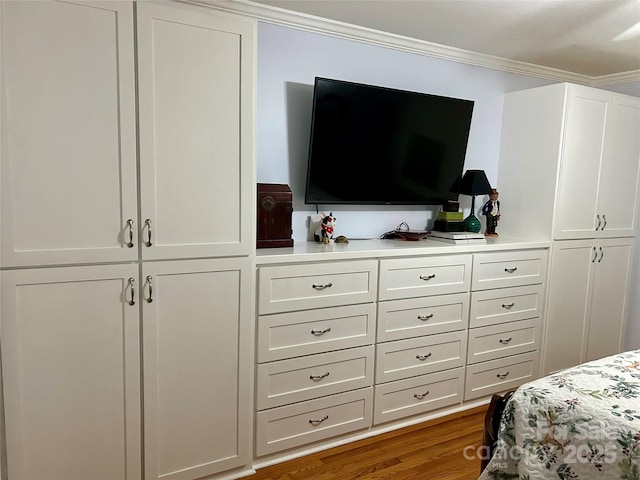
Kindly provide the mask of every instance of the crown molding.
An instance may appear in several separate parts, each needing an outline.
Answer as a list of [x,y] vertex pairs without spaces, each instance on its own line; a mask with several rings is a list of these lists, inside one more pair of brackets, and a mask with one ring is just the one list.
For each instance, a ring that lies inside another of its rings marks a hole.
[[595,87],[628,83],[633,82],[640,82],[640,69],[631,71],[615,74],[592,77],[590,85]]
[[188,2],[201,4],[221,10],[243,14],[263,22],[331,36],[397,50],[505,72],[565,82],[569,82],[592,86],[601,86],[640,81],[640,70],[601,76],[591,76],[475,52],[359,26],[257,3],[247,0],[192,0]]

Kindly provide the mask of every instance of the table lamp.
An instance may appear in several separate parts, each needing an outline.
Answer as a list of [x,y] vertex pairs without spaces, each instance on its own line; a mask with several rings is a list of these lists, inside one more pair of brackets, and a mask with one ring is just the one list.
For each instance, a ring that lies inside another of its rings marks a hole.
[[459,194],[469,195],[472,197],[471,210],[470,215],[463,220],[465,231],[476,233],[480,232],[481,226],[480,220],[475,215],[475,196],[491,193],[492,189],[484,171],[482,170],[467,170],[457,185]]

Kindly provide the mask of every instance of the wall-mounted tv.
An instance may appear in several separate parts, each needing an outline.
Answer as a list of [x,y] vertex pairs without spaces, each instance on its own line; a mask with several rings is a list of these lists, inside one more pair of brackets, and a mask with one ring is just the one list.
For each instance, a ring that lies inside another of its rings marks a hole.
[[313,108],[305,200],[306,204],[356,204],[431,205],[442,204],[449,200],[457,200],[458,195],[450,189],[463,170],[474,102],[472,101],[316,77],[314,87]]

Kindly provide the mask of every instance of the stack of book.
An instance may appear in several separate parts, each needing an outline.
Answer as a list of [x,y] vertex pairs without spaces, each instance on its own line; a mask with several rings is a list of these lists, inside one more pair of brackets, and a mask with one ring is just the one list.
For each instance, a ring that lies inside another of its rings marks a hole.
[[463,232],[449,232],[435,231],[435,230],[431,232],[430,239],[456,244],[471,244],[486,243],[485,235],[481,233]]
[[433,229],[434,231],[443,232],[464,232],[465,228],[463,222],[463,212],[459,211],[443,211],[445,210],[439,212],[435,221]]

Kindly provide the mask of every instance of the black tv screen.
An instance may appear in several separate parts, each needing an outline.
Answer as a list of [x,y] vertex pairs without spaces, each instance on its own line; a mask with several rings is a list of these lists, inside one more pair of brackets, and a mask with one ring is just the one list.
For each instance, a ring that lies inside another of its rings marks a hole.
[[427,205],[443,204],[448,200],[457,200],[458,194],[451,191],[451,187],[462,173],[465,158],[474,101],[392,89],[323,78],[315,78],[313,108],[305,200],[306,204],[376,204]]

